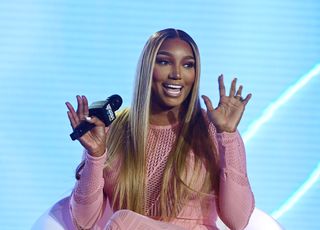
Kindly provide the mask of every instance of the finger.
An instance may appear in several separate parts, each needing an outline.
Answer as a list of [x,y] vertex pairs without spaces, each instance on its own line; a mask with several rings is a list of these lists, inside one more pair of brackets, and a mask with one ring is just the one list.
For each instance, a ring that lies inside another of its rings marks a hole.
[[82,98],[83,102],[83,106],[84,114],[86,117],[89,116],[88,100],[87,99],[83,94]]
[[73,129],[77,126],[77,124],[70,111],[67,111],[67,114],[70,121],[70,123]]
[[218,79],[219,89],[220,98],[224,96],[225,96],[225,87],[223,79],[223,75],[221,74]]
[[81,96],[77,95],[77,104],[78,102],[77,112],[78,116],[81,121],[84,120],[85,120],[83,100]]
[[237,78],[234,78],[232,81],[231,85],[230,90],[229,96],[232,97],[234,97],[235,93],[236,85]]
[[236,96],[240,96],[241,98],[242,90],[243,90],[243,86],[241,85],[240,85],[236,93]]
[[203,99],[208,111],[212,112],[213,110],[214,112],[214,108],[211,101],[207,96],[203,95],[202,94],[202,99]]
[[82,101],[80,96],[78,95],[76,96],[77,102],[77,112],[79,115],[81,108],[82,110]]
[[243,104],[246,106],[250,99],[251,99],[252,95],[250,92],[250,95],[249,93],[243,101]]
[[[68,116],[70,121],[71,121],[75,124],[73,125],[77,125],[79,122],[79,118],[77,114],[72,105],[68,102],[65,103],[69,111],[67,112],[69,112]],[[70,113],[70,118],[69,116]]]

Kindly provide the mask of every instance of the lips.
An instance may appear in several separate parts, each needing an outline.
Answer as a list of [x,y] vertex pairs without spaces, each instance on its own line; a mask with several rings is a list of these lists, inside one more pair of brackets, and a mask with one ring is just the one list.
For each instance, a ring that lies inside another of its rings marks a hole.
[[178,97],[182,94],[182,90],[183,86],[178,84],[172,84],[164,83],[163,86],[165,92],[168,96],[173,97]]

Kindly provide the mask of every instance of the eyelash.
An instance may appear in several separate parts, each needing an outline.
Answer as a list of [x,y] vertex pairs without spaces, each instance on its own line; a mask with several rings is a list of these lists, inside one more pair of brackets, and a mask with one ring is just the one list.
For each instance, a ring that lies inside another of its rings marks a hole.
[[160,65],[165,65],[169,64],[169,62],[165,60],[159,59],[158,60],[157,58],[156,63]]
[[184,67],[187,68],[193,68],[194,67],[194,63],[192,62],[184,64]]
[[[157,59],[156,62],[157,64],[162,65],[166,65],[171,64],[169,61],[160,59]],[[194,67],[194,63],[192,62],[190,62],[183,65],[185,68],[192,68]]]

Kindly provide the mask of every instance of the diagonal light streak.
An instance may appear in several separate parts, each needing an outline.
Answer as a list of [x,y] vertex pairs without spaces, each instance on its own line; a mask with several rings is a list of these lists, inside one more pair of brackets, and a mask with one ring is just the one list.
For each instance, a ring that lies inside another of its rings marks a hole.
[[[243,139],[246,144],[258,131],[260,127],[271,119],[276,111],[283,105],[297,92],[302,88],[314,78],[320,74],[320,63],[313,68],[306,74],[299,79],[295,84],[290,87],[273,103],[266,108],[262,116],[251,124],[248,129],[244,134]],[[293,207],[304,194],[317,182],[320,177],[320,162],[318,165],[314,171],[313,171],[309,177],[292,196],[288,198],[288,199],[278,210],[274,211],[271,215],[276,219],[280,218],[284,214]]]
[[283,204],[279,209],[275,211],[271,214],[273,218],[277,219],[279,218],[285,213],[292,208],[305,193],[315,184],[320,177],[320,163],[318,163],[318,165],[316,169],[314,170],[310,176],[300,188]]
[[305,75],[300,78],[295,84],[290,87],[273,103],[267,107],[260,118],[259,118],[250,125],[249,124],[248,130],[244,133],[243,138],[244,142],[246,143],[255,135],[262,125],[269,121],[277,110],[283,105],[297,92],[306,85],[309,81],[315,77],[320,74],[320,64],[318,64]]

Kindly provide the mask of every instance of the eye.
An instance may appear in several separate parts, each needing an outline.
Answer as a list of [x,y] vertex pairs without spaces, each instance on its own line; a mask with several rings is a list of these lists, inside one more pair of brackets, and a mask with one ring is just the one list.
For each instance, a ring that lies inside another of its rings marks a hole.
[[163,65],[168,65],[169,63],[170,62],[164,59],[156,59],[156,64]]
[[194,68],[195,63],[193,62],[188,62],[183,65],[185,68]]

